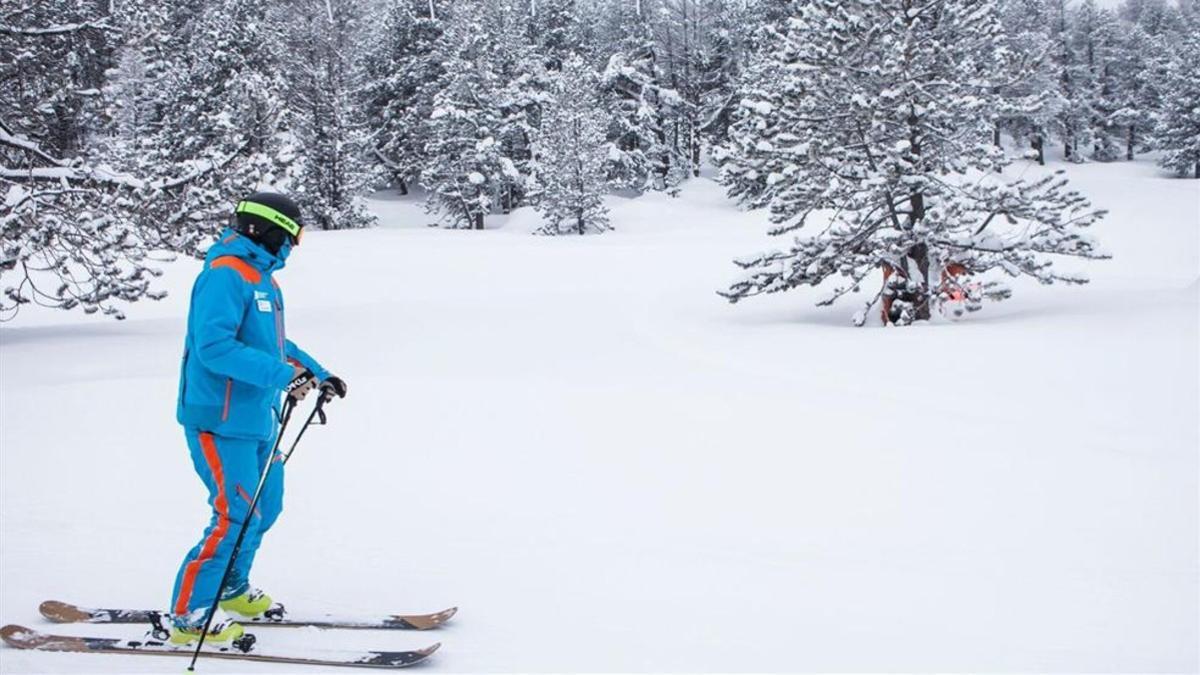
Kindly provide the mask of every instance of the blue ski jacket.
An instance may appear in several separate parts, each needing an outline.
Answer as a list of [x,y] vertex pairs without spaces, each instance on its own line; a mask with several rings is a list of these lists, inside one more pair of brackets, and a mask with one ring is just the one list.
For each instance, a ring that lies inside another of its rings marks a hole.
[[291,380],[294,363],[306,366],[322,381],[331,375],[314,359],[285,337],[283,293],[270,274],[283,267],[291,247],[285,245],[276,256],[233,230],[226,230],[210,250],[192,289],[177,404],[177,419],[181,424],[221,436],[265,440],[274,436],[282,391]]

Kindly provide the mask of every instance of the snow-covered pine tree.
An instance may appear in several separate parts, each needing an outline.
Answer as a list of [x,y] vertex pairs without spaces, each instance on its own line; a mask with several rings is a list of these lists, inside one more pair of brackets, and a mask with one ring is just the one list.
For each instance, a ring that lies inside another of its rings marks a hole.
[[1112,65],[1116,72],[1115,96],[1116,108],[1109,116],[1112,133],[1123,146],[1125,159],[1133,160],[1138,152],[1147,150],[1157,113],[1162,105],[1166,75],[1166,64],[1164,38],[1149,35],[1139,25],[1127,23],[1122,33],[1118,36]]
[[706,25],[706,39],[698,48],[697,79],[700,133],[711,150],[727,142],[729,128],[738,99],[736,87],[740,74],[745,66],[746,54],[753,32],[759,25],[754,21],[762,17],[749,10],[746,3],[735,0],[712,0],[704,9],[711,14]]
[[[788,128],[788,123],[777,113],[789,105],[788,101],[805,95],[798,78],[786,76],[793,63],[791,55],[772,49],[769,41],[753,52],[737,83],[737,102],[731,113],[731,121],[726,142],[715,148],[712,154],[728,196],[748,208],[766,207],[775,198],[777,189],[785,186],[776,177],[793,174],[797,158],[779,150],[798,141]],[[776,41],[784,39],[771,26],[770,33]]]
[[98,99],[106,71],[114,65],[113,48],[116,32],[107,3],[96,0],[7,0],[0,19],[0,116],[13,131],[37,142],[42,149],[57,156],[76,156],[86,151],[87,136],[102,125]]
[[368,123],[374,134],[373,156],[403,195],[408,193],[408,186],[416,182],[426,161],[426,123],[433,109],[434,86],[443,76],[441,62],[432,55],[442,35],[442,24],[429,0],[398,0],[386,6],[379,30],[369,34],[370,42],[363,63],[366,81],[361,97]]
[[572,55],[580,55],[586,50],[590,43],[587,27],[581,21],[581,17],[578,0],[529,0],[528,43],[536,48],[537,53],[541,55],[544,67],[551,71],[559,70],[563,62]]
[[373,225],[376,219],[366,208],[362,198],[382,177],[370,159],[370,142],[363,114],[356,100],[363,74],[358,68],[357,38],[365,12],[362,0],[298,0],[289,4],[281,31],[288,55],[287,99],[297,148],[297,164],[292,192],[302,199],[307,216],[312,224],[322,229],[346,229]]
[[531,189],[532,172],[533,140],[540,122],[540,110],[547,97],[550,86],[546,76],[546,61],[554,62],[541,53],[529,38],[527,12],[538,5],[533,4],[527,9],[521,0],[492,0],[488,7],[487,23],[490,33],[488,44],[490,66],[500,84],[496,100],[501,122],[495,135],[501,145],[503,171],[492,184],[495,206],[505,214],[523,203]]
[[1118,141],[1121,120],[1117,118],[1120,108],[1120,96],[1115,57],[1118,28],[1115,16],[1109,10],[1099,7],[1094,0],[1083,0],[1074,10],[1071,43],[1080,66],[1076,71],[1076,85],[1089,113],[1086,120],[1087,128],[1086,136],[1091,139],[1089,157],[1101,161],[1110,161],[1121,157],[1123,149]]
[[173,76],[160,82],[161,96],[156,99],[153,133],[144,139],[141,152],[131,153],[124,169],[138,175],[157,175],[167,169],[171,174],[197,172],[199,177],[176,190],[165,192],[148,212],[144,226],[170,232],[174,240],[171,249],[197,253],[227,224],[232,203],[258,188],[288,189],[296,158],[295,137],[290,132],[283,41],[267,0],[211,0],[198,14],[179,48],[182,57]]
[[1051,29],[1056,71],[1059,75],[1059,92],[1063,98],[1055,123],[1055,130],[1063,144],[1065,160],[1081,163],[1086,160],[1086,150],[1092,143],[1092,121],[1096,115],[1092,109],[1091,84],[1090,72],[1085,61],[1077,51],[1073,35],[1072,12],[1066,0],[1052,0],[1053,25]]
[[682,98],[664,82],[659,62],[658,47],[651,31],[651,25],[642,1],[610,0],[601,40],[610,55],[601,77],[601,91],[609,119],[606,134],[609,146],[606,172],[614,187],[640,192],[650,190],[672,190],[686,175],[677,168],[678,152],[668,136],[668,130],[684,105]]
[[485,217],[497,203],[497,191],[508,179],[500,142],[497,137],[504,121],[498,102],[503,83],[494,71],[491,59],[494,54],[487,21],[487,9],[483,0],[467,0],[456,4],[451,18],[446,22],[444,35],[434,57],[442,63],[444,75],[434,99],[425,134],[429,141],[426,147],[426,163],[420,175],[421,184],[429,191],[426,209],[449,227],[483,229]]
[[95,165],[88,141],[104,124],[97,107],[103,72],[117,40],[117,28],[100,3],[54,1],[11,3],[0,22],[0,120],[0,284],[0,321],[14,319],[22,305],[33,303],[63,309],[77,308],[123,318],[117,302],[165,296],[149,287],[151,278],[159,274],[150,251],[163,247],[156,234],[139,228],[134,217],[148,193],[155,189],[145,181]]
[[603,196],[605,192],[605,156],[603,119],[597,96],[598,77],[579,56],[569,56],[561,64],[561,71],[554,75],[551,99],[543,110],[541,128],[536,145],[537,180],[541,189],[536,208],[542,215],[546,224],[537,232],[548,235],[575,233],[601,232],[610,228]]
[[1189,35],[1185,33],[1178,45],[1173,49],[1168,68],[1163,106],[1153,136],[1153,145],[1162,152],[1158,163],[1181,177],[1191,172],[1193,178],[1200,179],[1200,14],[1190,21],[1194,26]]
[[4,193],[0,211],[0,281],[4,292],[0,299],[0,321],[14,319],[22,305],[31,304],[63,309],[81,308],[87,313],[102,312],[119,319],[124,317],[116,303],[166,297],[164,292],[151,290],[151,278],[162,274],[154,265],[171,257],[153,253],[167,247],[155,231],[138,226],[136,218],[142,203],[170,184],[153,184],[133,177],[54,156],[33,139],[17,133],[0,118],[0,193]]
[[[1102,216],[1057,173],[1035,180],[1009,179],[995,172],[1009,161],[991,142],[998,106],[996,77],[1011,70],[1001,62],[1008,54],[997,48],[1001,31],[994,2],[967,0],[815,0],[801,6],[772,51],[777,62],[788,64],[782,85],[803,95],[785,97],[775,115],[779,123],[761,131],[756,124],[736,129],[740,146],[775,154],[782,169],[768,174],[773,235],[793,234],[792,246],[736,261],[748,274],[721,294],[734,302],[750,296],[836,281],[822,305],[859,290],[868,277],[884,272],[885,282],[855,317],[861,326],[872,306],[883,300],[887,320],[899,323],[930,317],[933,300],[965,277],[999,269],[1011,276],[1028,275],[1042,282],[1084,283],[1086,278],[1054,270],[1054,256],[1105,257],[1082,230]],[[981,284],[982,295],[996,300],[1008,296],[1007,289],[991,281]]]
[[1045,0],[1012,0],[1001,5],[1001,19],[1004,27],[1003,48],[1012,52],[1011,58],[1004,60],[1013,70],[999,88],[1000,106],[997,135],[1004,131],[1020,142],[1026,143],[1040,165],[1045,165],[1045,143],[1065,102],[1059,91],[1060,74],[1057,70],[1050,31],[1052,16]]

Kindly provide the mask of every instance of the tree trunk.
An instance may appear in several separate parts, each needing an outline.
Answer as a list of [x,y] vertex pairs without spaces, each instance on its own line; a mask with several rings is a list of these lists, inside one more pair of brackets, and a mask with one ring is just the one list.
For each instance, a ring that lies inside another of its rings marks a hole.
[[476,213],[472,215],[473,225],[473,229],[480,230],[484,230],[483,217],[483,213]]
[[397,190],[400,195],[409,195],[409,189],[405,180],[401,178],[398,183]]
[[1034,134],[1031,143],[1032,147],[1037,153],[1037,161],[1040,166],[1045,166],[1044,145],[1044,139],[1040,132]]
[[919,295],[914,308],[916,320],[927,320],[931,318],[930,298],[929,287],[930,289],[929,270],[930,265],[928,245],[921,243],[910,248],[907,255],[916,262],[920,274]]
[[1127,143],[1127,149],[1126,158],[1130,161],[1134,160],[1135,127],[1132,123],[1128,126]]
[[1195,162],[1194,171],[1194,179],[1200,179],[1200,160]]

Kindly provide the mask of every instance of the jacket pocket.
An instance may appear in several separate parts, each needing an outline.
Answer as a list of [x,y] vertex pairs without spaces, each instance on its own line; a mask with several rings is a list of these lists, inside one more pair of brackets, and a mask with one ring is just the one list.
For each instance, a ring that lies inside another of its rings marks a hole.
[[221,421],[223,422],[227,421],[229,413],[231,400],[233,382],[231,378],[226,378],[226,382],[223,406],[222,410]]

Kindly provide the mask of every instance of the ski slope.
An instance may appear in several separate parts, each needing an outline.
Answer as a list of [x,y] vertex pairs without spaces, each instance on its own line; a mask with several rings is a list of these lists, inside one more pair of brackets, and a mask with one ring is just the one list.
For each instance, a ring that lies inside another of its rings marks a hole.
[[[1082,289],[1018,284],[1014,297],[959,322],[894,329],[849,326],[855,303],[816,308],[812,292],[794,291],[730,306],[713,293],[738,273],[729,259],[771,246],[763,214],[737,212],[707,178],[688,183],[681,198],[610,199],[615,232],[595,237],[533,238],[537,214],[522,209],[483,232],[430,230],[416,200],[374,200],[383,225],[370,231],[311,232],[278,278],[287,295],[289,335],[349,382],[349,397],[330,406],[329,426],[310,431],[289,464],[284,514],[260,550],[255,581],[295,610],[344,614],[462,609],[451,625],[435,633],[258,631],[273,646],[409,649],[443,641],[427,672],[672,671],[1194,671],[1200,668],[1199,430],[1200,181],[1172,180],[1142,163],[1068,167],[1072,181],[1112,214],[1095,231],[1114,259],[1063,263],[1094,278]],[[71,313],[30,311],[0,330],[0,621],[44,629],[36,605],[49,597],[88,605],[166,606],[176,567],[207,521],[204,493],[172,415],[188,290],[199,263],[181,260],[167,270],[168,300],[132,307],[123,323]],[[179,672],[183,660],[20,652],[0,647],[0,673]],[[299,668],[207,661],[200,672],[309,672]],[[122,636],[129,628],[65,626],[58,632]]]

